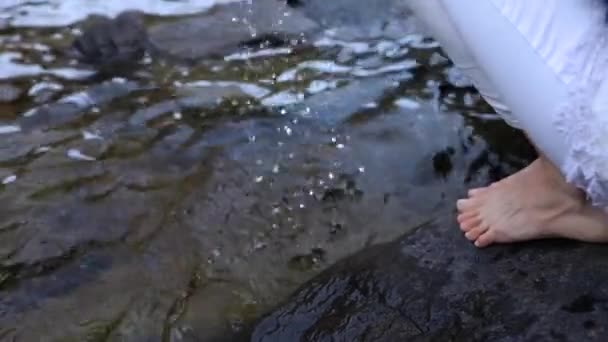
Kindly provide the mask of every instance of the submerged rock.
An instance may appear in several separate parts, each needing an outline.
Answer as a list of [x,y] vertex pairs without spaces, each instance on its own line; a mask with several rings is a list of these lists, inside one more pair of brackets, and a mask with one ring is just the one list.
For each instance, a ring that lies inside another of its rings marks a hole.
[[112,19],[101,16],[92,16],[85,26],[83,35],[75,40],[71,48],[72,55],[84,63],[107,69],[139,61],[146,51],[157,57],[185,62],[196,62],[206,58],[221,58],[246,48],[258,48],[272,46],[291,46],[310,41],[323,30],[329,30],[349,40],[365,38],[402,38],[404,34],[413,30],[412,18],[399,0],[379,0],[372,4],[359,0],[355,3],[343,0],[330,3],[315,0],[299,1],[256,0],[252,1],[241,1],[219,4],[201,14],[155,25],[146,30],[141,12],[127,11]]
[[0,83],[0,103],[10,103],[15,101],[19,99],[23,93],[24,92],[20,89],[10,84],[6,84]]
[[154,56],[173,59],[184,62],[196,62],[205,58],[222,58],[247,46],[272,45],[288,45],[305,38],[310,33],[318,30],[317,23],[283,3],[275,0],[257,0],[251,3],[243,1],[217,5],[207,12],[194,16],[156,25],[147,30],[144,25],[142,12],[126,11],[113,19],[102,16],[92,16],[85,25],[83,35],[74,41],[69,54],[77,58],[81,62],[109,71],[136,63],[148,52]]
[[219,5],[202,15],[170,23],[161,24],[151,28],[150,33],[150,38],[157,53],[188,61],[196,61],[201,58],[222,57],[239,50],[245,45],[289,45],[292,40],[298,40],[319,29],[318,25],[313,21],[299,12],[276,0],[257,0],[250,3],[241,2]]
[[251,342],[284,341],[603,341],[608,331],[604,323],[608,317],[608,251],[605,247],[569,242],[548,241],[495,247],[483,250],[476,249],[465,240],[453,222],[451,214],[444,219],[424,226],[410,235],[390,243],[372,247],[340,262],[302,287],[283,305],[260,322],[253,333]]
[[125,11],[113,19],[103,16],[93,16],[89,19],[82,35],[73,42],[70,54],[82,62],[91,65],[102,68],[110,68],[134,63],[140,60],[144,55],[148,47],[148,41],[146,29],[143,22],[143,14],[136,11]]

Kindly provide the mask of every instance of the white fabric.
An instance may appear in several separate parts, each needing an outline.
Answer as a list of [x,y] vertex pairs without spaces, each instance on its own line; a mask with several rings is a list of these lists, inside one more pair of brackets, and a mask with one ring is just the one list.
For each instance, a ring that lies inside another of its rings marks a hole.
[[405,0],[417,16],[423,21],[456,65],[471,78],[482,95],[509,124],[524,130],[541,151],[560,167],[567,180],[584,190],[596,205],[608,206],[608,25],[602,0]]

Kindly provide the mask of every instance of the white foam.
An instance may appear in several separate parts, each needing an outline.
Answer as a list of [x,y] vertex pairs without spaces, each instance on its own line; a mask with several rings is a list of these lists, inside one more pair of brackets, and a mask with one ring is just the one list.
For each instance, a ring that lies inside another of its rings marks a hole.
[[12,125],[0,125],[0,134],[6,134],[17,133],[21,131],[21,127],[20,126]]
[[291,54],[294,50],[291,48],[277,48],[273,49],[265,49],[256,51],[248,52],[250,51],[245,52],[241,52],[226,56],[224,59],[226,61],[247,60],[255,58],[266,57]]
[[14,175],[10,175],[4,178],[1,183],[4,185],[7,185],[16,181],[17,180],[17,176],[13,174]]
[[227,81],[211,81],[201,80],[199,81],[190,82],[185,84],[186,86],[197,87],[212,87],[216,86],[223,87],[230,87],[232,86],[240,88],[243,92],[250,96],[257,98],[261,98],[267,96],[271,91],[267,89],[254,84],[241,82]]
[[4,53],[0,53],[0,79],[30,76],[34,76],[46,74],[54,75],[61,78],[75,80],[82,79],[91,76],[95,72],[88,70],[81,70],[73,68],[63,68],[45,69],[38,65],[25,64],[14,61],[22,58],[22,54],[15,52],[6,52]]
[[72,159],[86,161],[95,161],[96,159],[92,157],[86,155],[76,149],[71,149],[67,151],[67,156]]
[[420,103],[412,99],[406,98],[400,98],[395,101],[396,105],[402,108],[406,109],[413,110],[417,109],[421,107]]

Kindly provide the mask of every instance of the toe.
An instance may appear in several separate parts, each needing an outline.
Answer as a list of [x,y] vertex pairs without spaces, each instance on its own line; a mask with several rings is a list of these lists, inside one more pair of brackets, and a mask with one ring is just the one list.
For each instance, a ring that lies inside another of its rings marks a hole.
[[488,188],[487,187],[483,187],[481,188],[477,188],[471,189],[468,191],[468,195],[471,197],[477,196],[482,194],[488,190]]
[[465,212],[458,215],[457,218],[458,223],[462,224],[463,222],[467,221],[476,217],[478,217],[478,212],[476,211],[467,211],[469,212]]
[[473,199],[461,199],[457,201],[456,205],[459,212],[464,212],[469,211],[475,208],[476,206],[476,201]]
[[466,238],[471,241],[475,241],[476,240],[483,234],[487,231],[489,227],[486,225],[478,225],[474,228],[469,230],[465,235]]
[[492,230],[488,230],[480,236],[479,237],[475,242],[475,246],[479,248],[483,248],[488,246],[492,244],[494,241],[494,234]]
[[474,216],[460,223],[460,227],[463,232],[468,232],[475,229],[480,228],[481,223],[482,219],[478,216]]

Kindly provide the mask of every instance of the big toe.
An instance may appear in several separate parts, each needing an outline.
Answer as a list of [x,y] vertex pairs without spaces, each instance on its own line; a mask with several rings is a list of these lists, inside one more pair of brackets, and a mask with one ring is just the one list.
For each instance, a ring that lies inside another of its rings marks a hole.
[[490,189],[487,187],[483,187],[479,188],[469,189],[468,194],[469,197],[473,197],[478,196],[488,191]]
[[472,211],[474,209],[478,207],[478,204],[476,200],[477,199],[471,198],[467,199],[461,199],[457,201],[456,205],[459,212],[464,213],[468,211]]

